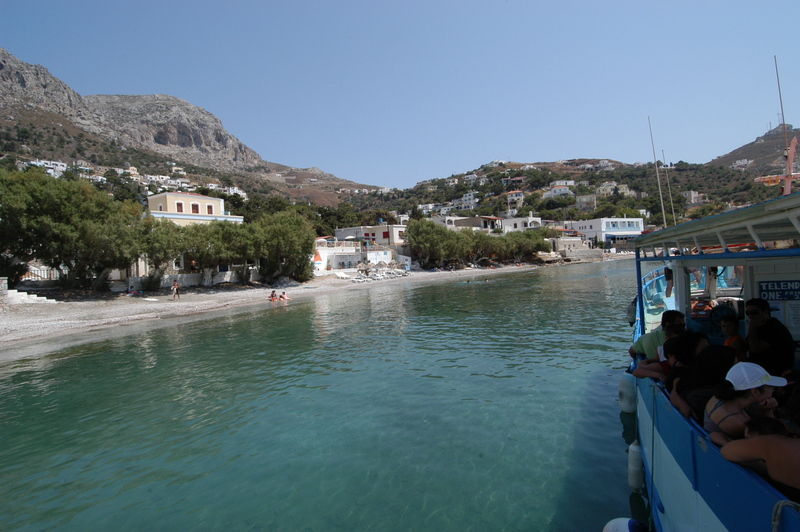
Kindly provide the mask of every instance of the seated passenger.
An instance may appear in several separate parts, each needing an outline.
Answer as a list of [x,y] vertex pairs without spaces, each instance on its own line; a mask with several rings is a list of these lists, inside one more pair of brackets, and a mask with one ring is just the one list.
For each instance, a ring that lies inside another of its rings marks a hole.
[[747,338],[749,361],[760,365],[773,374],[782,376],[793,368],[795,347],[793,337],[787,328],[778,320],[770,316],[770,306],[768,301],[760,298],[749,299],[745,304],[745,313],[749,320],[749,326]]
[[729,442],[722,447],[721,452],[726,459],[752,468],[761,474],[765,474],[776,483],[776,487],[797,501],[800,493],[800,439],[788,437],[785,426],[778,420],[767,417],[757,417],[747,421],[745,428],[745,439]]
[[731,440],[739,439],[744,436],[745,425],[751,416],[748,411],[770,416],[777,403],[772,396],[773,387],[782,387],[788,383],[785,379],[771,375],[759,365],[747,362],[738,362],[729,370],[724,381],[719,385],[714,395],[705,406],[703,426],[717,445],[723,445]]
[[733,315],[724,315],[720,320],[720,327],[725,337],[724,346],[730,347],[735,350],[737,362],[746,361],[747,351],[747,345],[745,341],[739,333],[739,320],[737,316]]
[[642,378],[650,377],[658,379],[667,384],[667,388],[671,389],[673,381],[681,372],[685,368],[691,365],[694,358],[697,343],[706,340],[703,334],[691,332],[685,332],[676,336],[667,339],[663,346],[664,361],[654,360],[643,360],[638,363],[632,375]]
[[694,417],[698,422],[702,422],[704,409],[708,401],[714,394],[716,389],[725,379],[727,373],[736,361],[736,351],[732,348],[718,345],[707,346],[695,357],[695,361],[681,377],[675,381],[674,391],[683,401],[675,399],[671,396],[671,402],[687,417]]
[[649,360],[664,361],[667,359],[663,355],[662,347],[665,341],[670,338],[678,335],[685,330],[685,321],[684,316],[681,312],[673,310],[668,310],[663,313],[661,317],[661,326],[654,330],[641,336],[629,349],[630,356],[636,359],[644,357]]

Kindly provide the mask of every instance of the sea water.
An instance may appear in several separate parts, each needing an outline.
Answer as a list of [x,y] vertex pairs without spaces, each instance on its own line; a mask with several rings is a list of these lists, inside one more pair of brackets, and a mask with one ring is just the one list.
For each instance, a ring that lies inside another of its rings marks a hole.
[[541,268],[531,272],[422,285],[392,283],[221,317],[71,348],[47,357],[0,365],[0,529],[118,530],[437,531],[548,530],[599,530],[611,518],[628,515],[625,446],[615,397],[630,338],[624,311],[633,294],[633,261]]

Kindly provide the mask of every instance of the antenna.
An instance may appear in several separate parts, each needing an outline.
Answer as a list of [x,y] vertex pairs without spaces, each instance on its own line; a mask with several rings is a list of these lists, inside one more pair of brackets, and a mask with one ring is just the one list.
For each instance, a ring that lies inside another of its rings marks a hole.
[[668,192],[671,208],[673,219],[673,225],[677,225],[677,221],[675,213],[673,198],[672,196],[670,182],[668,175],[668,172],[666,164],[666,159],[663,148],[662,151],[662,158],[664,162],[665,166],[665,179],[667,184]]
[[662,218],[664,222],[664,226],[668,227],[665,211],[662,190],[661,185],[657,158],[654,145],[651,122],[648,115],[648,127],[649,125],[651,143],[655,168],[661,207],[662,213]]
[[[781,112],[781,118],[783,129],[785,149],[788,149],[789,145],[787,133],[787,129],[784,112],[779,74],[777,61],[777,57],[775,54],[774,59],[775,67],[777,83],[779,95],[779,99]],[[787,173],[791,174],[791,170]]]

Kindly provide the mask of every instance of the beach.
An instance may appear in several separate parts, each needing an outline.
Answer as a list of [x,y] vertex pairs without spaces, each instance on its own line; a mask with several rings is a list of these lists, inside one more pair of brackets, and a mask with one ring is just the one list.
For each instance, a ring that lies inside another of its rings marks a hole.
[[[479,280],[493,276],[527,272],[544,267],[552,267],[556,265],[540,266],[526,264],[492,269],[467,269],[452,271],[416,271],[405,277],[360,283],[331,276],[318,277],[304,283],[290,283],[278,288],[261,285],[242,286],[234,285],[211,288],[188,287],[181,293],[180,300],[174,301],[168,292],[150,296],[129,296],[125,294],[75,301],[60,301],[55,304],[24,304],[8,305],[0,314],[0,362],[42,355],[73,346],[144,331],[153,328],[167,327],[181,322],[213,318],[217,314],[228,314],[296,304],[327,293],[344,291],[355,292],[389,284],[412,285],[445,282],[456,280]],[[266,298],[274,288],[279,292],[286,291],[291,301],[270,302]],[[574,262],[559,265],[578,264]]]

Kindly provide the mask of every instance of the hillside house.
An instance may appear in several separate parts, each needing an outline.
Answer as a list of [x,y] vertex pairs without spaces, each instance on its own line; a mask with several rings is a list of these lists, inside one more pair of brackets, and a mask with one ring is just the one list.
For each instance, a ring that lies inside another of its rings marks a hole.
[[542,219],[539,217],[534,217],[531,211],[527,217],[513,217],[502,219],[502,230],[504,234],[511,232],[515,232],[541,228],[542,226]]
[[180,226],[186,226],[198,223],[209,223],[213,221],[224,221],[243,224],[243,217],[232,215],[225,211],[223,199],[211,197],[193,193],[177,192],[166,192],[157,194],[148,197],[148,206],[151,216],[160,219],[166,219]]
[[571,197],[575,195],[569,187],[565,186],[555,186],[546,191],[542,196],[543,199],[558,197]]
[[594,194],[590,194],[588,195],[580,195],[576,196],[576,208],[583,211],[594,211],[597,207],[597,196]]

